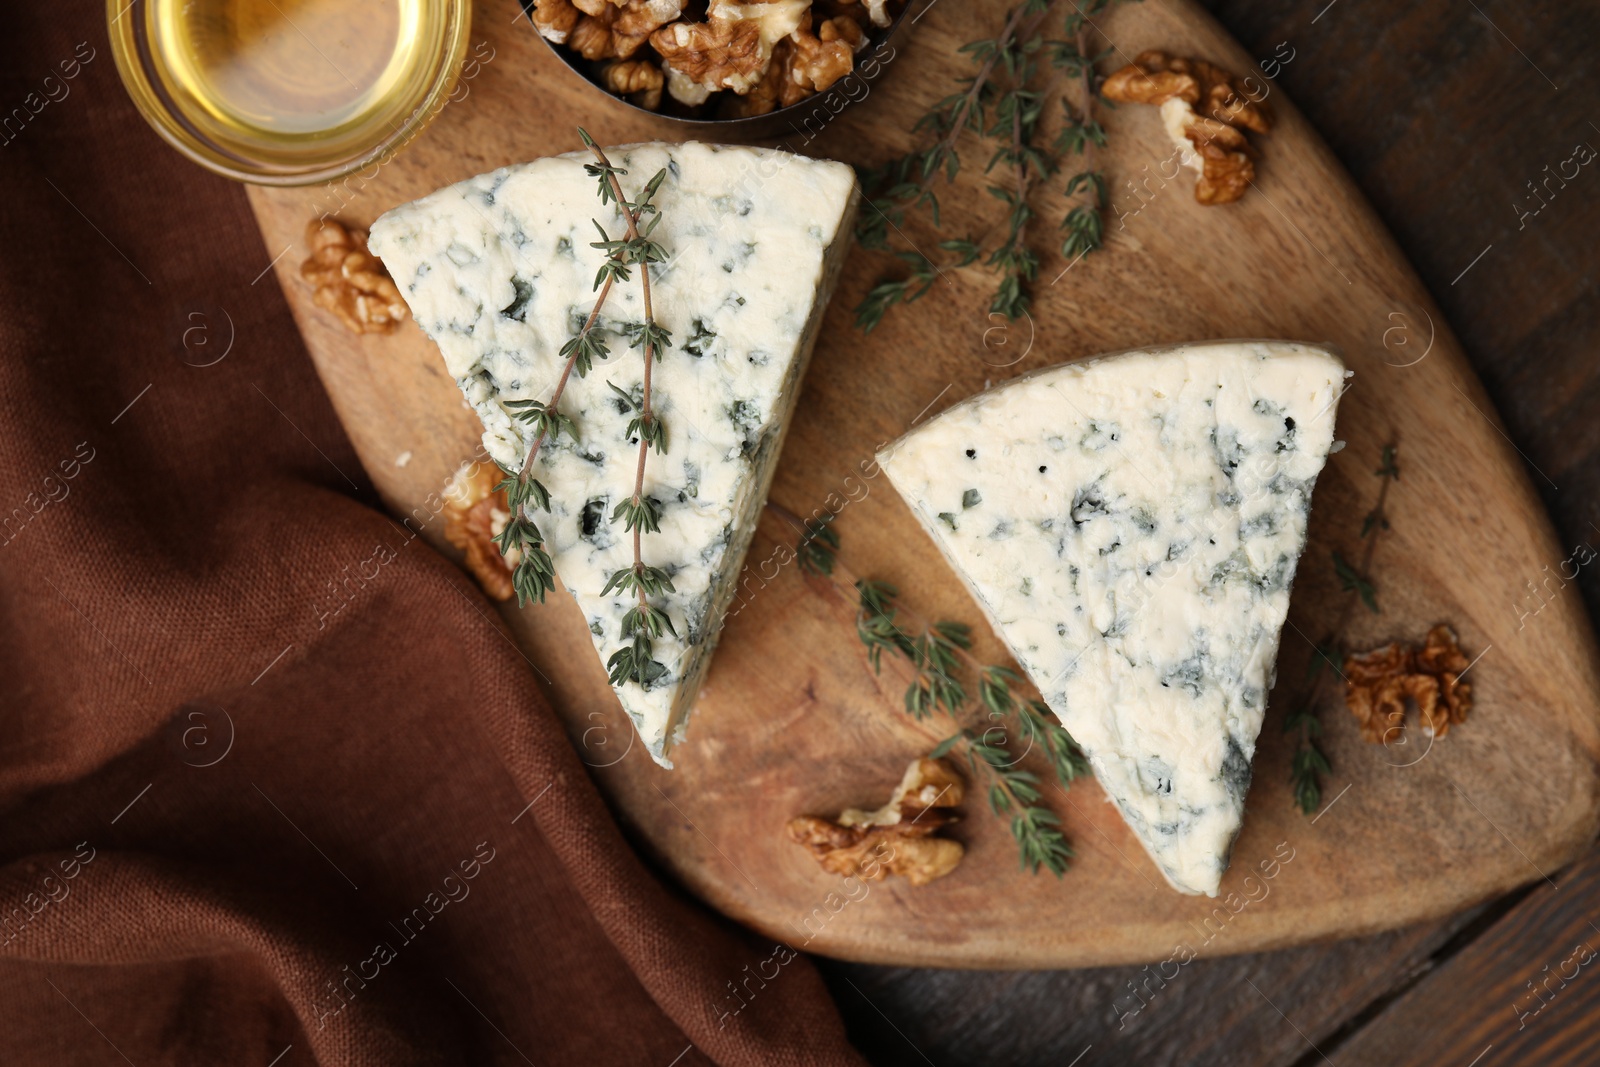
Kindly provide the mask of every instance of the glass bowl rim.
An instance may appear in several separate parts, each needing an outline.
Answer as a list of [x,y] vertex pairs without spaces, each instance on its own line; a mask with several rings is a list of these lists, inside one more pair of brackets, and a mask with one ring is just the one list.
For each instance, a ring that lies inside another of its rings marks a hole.
[[452,91],[458,79],[471,33],[472,0],[442,0],[454,9],[442,45],[442,61],[429,85],[407,117],[384,137],[362,151],[334,162],[295,169],[254,167],[237,155],[220,149],[201,137],[167,106],[165,94],[153,83],[153,73],[139,57],[141,37],[132,17],[150,0],[105,0],[111,49],[121,81],[142,117],[164,141],[189,160],[228,179],[256,185],[285,187],[313,185],[336,180],[384,161],[422,132],[442,109],[442,99]]

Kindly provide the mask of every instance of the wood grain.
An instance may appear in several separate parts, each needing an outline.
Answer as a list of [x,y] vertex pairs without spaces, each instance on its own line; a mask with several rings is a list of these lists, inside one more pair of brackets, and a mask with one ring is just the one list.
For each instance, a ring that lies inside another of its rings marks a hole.
[[[1474,914],[1469,911],[1446,921],[1368,937],[1265,954],[1195,961],[1162,989],[1142,967],[1129,966],[1039,973],[924,971],[872,968],[824,962],[824,972],[849,1023],[851,1041],[876,1063],[916,1063],[916,1048],[938,1063],[1030,1064],[1081,1067],[1118,1067],[1129,1064],[1180,1064],[1184,1067],[1237,1067],[1241,1064],[1291,1064],[1308,1055],[1321,1062],[1314,1049],[1402,975],[1426,968],[1431,958]],[[1130,982],[1145,1006],[1131,1015],[1136,1000]]]
[[[849,327],[849,309],[888,263],[856,253],[830,311],[772,497],[800,515],[865,485],[838,519],[850,569],[897,582],[925,615],[980,619],[901,503],[858,465],[932,404],[934,411],[1009,374],[1111,348],[1216,337],[1277,336],[1339,343],[1358,378],[1342,406],[1339,436],[1350,443],[1322,478],[1246,819],[1225,894],[1282,842],[1296,854],[1265,897],[1197,951],[1217,955],[1381,930],[1453,912],[1555,868],[1593,838],[1597,815],[1596,665],[1592,640],[1574,598],[1558,599],[1521,630],[1516,608],[1542,562],[1564,559],[1513,451],[1440,314],[1327,149],[1281,95],[1257,191],[1228,210],[1198,209],[1183,178],[1152,194],[1107,249],[1041,292],[1033,319],[998,337],[983,312],[991,279],[979,269],[951,273],[928,300],[864,340]],[[837,884],[780,835],[786,817],[875,800],[937,733],[903,721],[893,679],[873,677],[852,637],[850,603],[835,590],[768,564],[793,533],[769,516],[751,552],[747,604],[731,621],[674,773],[660,772],[636,751],[573,606],[559,602],[506,617],[625,823],[689,889],[737,919],[817,953],[888,962],[1014,967],[1162,960],[1196,935],[1216,904],[1173,895],[1091,782],[1053,799],[1081,856],[1065,881],[1019,875],[1005,828],[977,809],[960,827],[970,853],[958,874],[917,892],[892,881],[843,906]],[[1427,755],[1363,746],[1343,713],[1327,713],[1337,806],[1313,824],[1293,810],[1286,786],[1288,747],[1277,731],[1310,647],[1342,603],[1328,553],[1349,547],[1375,486],[1369,474],[1382,444],[1399,437],[1407,473],[1377,565],[1383,614],[1360,617],[1348,637],[1356,644],[1420,635],[1434,621],[1451,620],[1480,661],[1474,719]],[[460,100],[411,149],[355,187],[340,216],[363,224],[390,206],[484,169],[574,147],[569,130],[580,119],[606,142],[672,136],[597,99],[493,4],[482,4],[474,37],[494,48]],[[397,514],[415,514],[438,543],[429,497],[475,448],[476,426],[420,333],[354,340],[313,307],[288,254],[276,268],[323,378],[372,478]],[[835,120],[806,151],[865,164],[911,145],[911,120],[961,71],[954,45],[985,33],[992,10],[941,5],[928,15],[867,101]],[[1160,45],[1247,69],[1251,60],[1196,6],[1176,0],[1120,9],[1105,27],[1125,53]],[[1111,173],[1134,176],[1171,155],[1153,111],[1126,107],[1112,117]],[[305,220],[329,202],[327,191],[251,191],[269,249],[297,249]],[[947,196],[947,217],[983,220],[993,215],[978,179]],[[925,225],[907,230],[917,243],[938,239]],[[1067,266],[1047,255],[1044,280]]]
[[1347,1067],[1400,1067],[1414,1064],[1469,1063],[1479,1067],[1506,1067],[1519,1064],[1574,1065],[1594,1063],[1594,1021],[1600,1000],[1600,931],[1592,916],[1600,888],[1600,852],[1591,851],[1579,865],[1538,886],[1519,906],[1456,957],[1449,968],[1430,974],[1339,1049],[1339,1062]]

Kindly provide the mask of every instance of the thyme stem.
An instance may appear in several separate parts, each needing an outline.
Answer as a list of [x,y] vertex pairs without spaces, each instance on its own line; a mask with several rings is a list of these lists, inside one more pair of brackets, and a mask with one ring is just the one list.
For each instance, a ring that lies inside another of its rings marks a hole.
[[[645,565],[642,556],[642,533],[659,530],[660,506],[643,494],[648,451],[652,446],[666,452],[666,431],[653,408],[653,367],[661,352],[670,345],[670,333],[655,323],[649,264],[666,260],[665,251],[649,237],[661,219],[660,209],[651,202],[668,173],[664,168],[642,187],[637,200],[629,202],[617,176],[627,172],[612,165],[603,150],[585,133],[583,140],[598,161],[585,168],[600,181],[601,202],[616,201],[627,228],[622,240],[613,241],[596,221],[602,239],[594,246],[613,251],[619,264],[634,264],[640,269],[643,321],[623,327],[633,346],[641,348],[644,361],[640,399],[636,401],[613,384],[609,386],[639,413],[627,430],[640,438],[632,494],[615,508],[610,522],[623,522],[631,535],[632,565],[612,573],[600,595],[634,592],[637,604],[623,616],[620,635],[625,644],[606,661],[613,686],[631,679],[645,688],[670,670],[653,658],[653,641],[664,632],[677,635],[669,614],[650,603],[650,597],[676,591],[666,570]],[[647,211],[655,216],[643,229],[638,224]],[[617,272],[628,278],[625,266]]]
[[[640,275],[645,326],[644,365],[640,412],[647,425],[651,420],[652,371],[655,360],[653,329],[654,325],[649,268],[648,262],[640,262]],[[635,241],[639,238],[637,210],[629,206],[616,175],[602,149],[596,144],[591,144],[591,148],[601,166],[606,167],[608,179],[626,220],[628,241]],[[649,435],[641,432],[632,500],[636,508],[641,504],[647,456],[651,443]],[[642,523],[634,525],[632,539],[634,568],[642,567],[642,551],[641,540],[643,527]],[[647,595],[642,585],[637,590],[641,611],[648,607]]]
[[[951,150],[963,131],[969,114],[988,86],[989,79],[1000,57],[1005,53],[1016,36],[1018,28],[1029,7],[1030,3],[1020,3],[1011,13],[997,41],[997,47],[980,65],[967,92],[953,114],[950,129],[927,158],[938,161]],[[936,162],[923,177],[918,187],[918,193],[924,193],[941,168]],[[1044,13],[1057,1],[1049,0]],[[1036,23],[1045,16],[1042,12]]]

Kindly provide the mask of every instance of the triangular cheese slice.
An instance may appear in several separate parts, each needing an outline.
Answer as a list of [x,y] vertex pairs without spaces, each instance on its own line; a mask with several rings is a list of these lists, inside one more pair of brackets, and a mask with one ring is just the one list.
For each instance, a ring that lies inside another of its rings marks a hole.
[[[646,688],[626,681],[617,693],[650,753],[663,764],[699,687],[754,530],[825,304],[848,243],[857,196],[851,168],[768,150],[689,144],[639,144],[607,151],[630,198],[662,168],[668,173],[655,198],[662,220],[652,235],[670,259],[652,267],[653,313],[674,341],[652,376],[653,404],[667,426],[668,452],[649,455],[645,491],[661,505],[661,529],[642,537],[643,562],[667,570],[677,591],[651,600],[669,613],[679,638],[664,633],[654,646],[661,673]],[[614,239],[626,233],[617,207],[601,204],[585,166],[594,156],[581,152],[502,169],[456,184],[385,214],[371,228],[370,247],[386,264],[419,325],[438,345],[449,371],[482,421],[488,454],[507,469],[520,469],[533,434],[505,405],[516,399],[548,400],[564,363],[560,351],[592,308],[602,252],[592,247],[597,219]],[[643,371],[642,355],[620,335],[621,324],[643,319],[637,268],[631,281],[615,285],[601,315],[612,355],[568,385],[559,409],[576,421],[579,439],[544,443],[535,472],[552,495],[552,513],[535,512],[561,582],[582,607],[602,661],[621,646],[620,624],[634,597],[600,594],[611,574],[632,564],[632,538],[610,522],[614,507],[633,492],[638,443],[626,435],[633,412],[607,385],[639,398]]]
[[1098,779],[1170,883],[1181,892],[1215,894],[1241,820],[1297,559],[1304,548],[1311,491],[1331,446],[1336,404],[1346,373],[1338,359],[1322,348],[1278,342],[1220,342],[1132,352],[1041,370],[964,401],[885,449],[878,461],[965,582],[1043,697],[1088,755]]

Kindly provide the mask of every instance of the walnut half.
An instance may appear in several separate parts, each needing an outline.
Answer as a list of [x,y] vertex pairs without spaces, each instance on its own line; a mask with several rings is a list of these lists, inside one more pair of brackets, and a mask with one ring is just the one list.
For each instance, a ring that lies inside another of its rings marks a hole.
[[308,223],[305,236],[312,255],[301,264],[300,275],[315,286],[314,303],[336,315],[350,331],[359,334],[392,332],[409,314],[397,288],[380,261],[368,251],[366,231],[347,227],[333,219],[321,218]]
[[627,97],[632,102],[649,110],[657,110],[660,105],[665,78],[660,68],[645,60],[631,59],[611,62],[604,65],[599,73],[603,85],[617,95]]
[[[858,26],[848,19],[829,20],[820,27],[817,34],[812,34],[812,19],[809,11],[795,30],[783,43],[787,45],[782,58],[782,83],[779,93],[779,106],[788,106],[816,92],[825,91],[853,69],[855,42],[864,40]],[[774,66],[779,66],[775,55]]]
[[1198,172],[1195,199],[1203,205],[1219,205],[1240,199],[1255,179],[1254,152],[1243,130],[1264,134],[1270,131],[1270,119],[1263,105],[1251,100],[1244,82],[1225,70],[1203,60],[1178,57],[1154,50],[1141,53],[1134,62],[1109,76],[1101,91],[1108,100],[1157,105],[1168,134],[1182,154],[1182,162]]
[[503,478],[494,463],[480,461],[467,464],[457,471],[444,491],[445,539],[465,552],[466,565],[486,594],[495,600],[509,600],[513,594],[512,569],[518,559],[515,548],[510,559],[503,555],[494,541],[510,518],[509,504],[504,492],[495,488]]
[[1343,665],[1346,682],[1346,704],[1359,721],[1362,740],[1386,744],[1397,738],[1402,731],[1407,701],[1416,704],[1427,736],[1443,738],[1452,724],[1464,723],[1471,708],[1471,685],[1459,679],[1470,663],[1457,644],[1456,636],[1447,625],[1433,627],[1420,649],[1396,642],[1371,651],[1347,657]]
[[569,0],[535,0],[535,5],[530,19],[540,35],[557,44],[565,44],[582,16],[582,12]]
[[810,851],[825,871],[875,882],[892,873],[905,877],[913,886],[922,886],[953,871],[964,856],[964,847],[957,841],[933,836],[936,831],[956,819],[947,809],[960,805],[965,795],[964,783],[945,762],[924,758],[912,761],[889,802],[875,811],[847,808],[835,821],[809,815],[791,819],[787,827],[790,838]]
[[755,0],[745,3],[711,0],[704,23],[675,22],[656,31],[649,41],[662,58],[668,73],[668,91],[685,104],[701,102],[700,93],[727,89],[742,95],[750,92],[766,76],[776,43],[796,32],[808,16],[812,0]]

